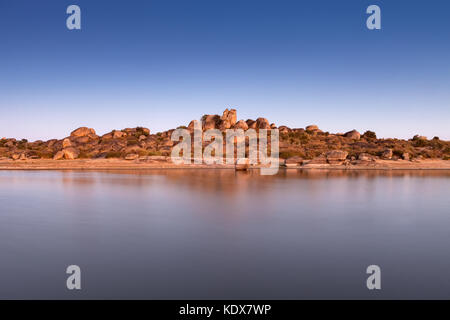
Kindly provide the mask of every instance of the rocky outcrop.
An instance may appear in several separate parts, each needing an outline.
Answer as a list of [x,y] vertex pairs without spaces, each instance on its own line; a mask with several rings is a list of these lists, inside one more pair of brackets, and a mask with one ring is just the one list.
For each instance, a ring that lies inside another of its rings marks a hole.
[[64,158],[68,160],[73,160],[77,158],[78,158],[79,154],[79,150],[75,148],[71,147],[61,150],[64,152]]
[[53,156],[53,160],[62,160],[64,157],[64,153],[63,151],[59,151]]
[[139,158],[139,155],[134,153],[130,153],[132,154],[128,154],[125,156],[125,160],[135,160]]
[[222,118],[219,123],[218,128],[220,131],[224,131],[231,128],[232,126],[231,121],[227,119],[223,120]]
[[388,160],[392,159],[393,155],[393,150],[391,149],[387,149],[385,150],[384,150],[381,156],[382,159]]
[[309,125],[305,127],[305,130],[308,131],[312,132],[319,131],[319,129],[317,125]]
[[70,135],[73,137],[94,136],[95,138],[96,134],[95,130],[90,128],[85,127],[81,127],[77,129],[73,131],[72,131]]
[[205,130],[215,129],[219,126],[221,119],[218,115],[204,115],[201,120],[202,124],[202,128],[205,132]]
[[236,129],[248,130],[249,127],[248,127],[247,123],[243,120],[239,120],[234,126],[233,128]]
[[265,118],[258,118],[256,121],[256,128],[259,129],[271,129],[270,126],[269,121]]
[[294,156],[295,157],[291,157],[285,160],[284,164],[288,167],[298,166],[302,164],[304,160],[302,157]]
[[[303,163],[339,164],[356,163],[360,161],[372,161],[379,158],[396,160],[401,159],[413,161],[422,158],[450,159],[450,141],[444,141],[435,136],[431,141],[423,136],[416,135],[413,139],[408,140],[394,139],[377,139],[375,132],[366,131],[362,136],[355,130],[340,134],[334,134],[327,132],[322,132],[317,125],[310,125],[305,128],[290,128],[286,126],[279,126],[280,137],[279,150],[281,159],[287,159],[286,164],[294,164],[299,159],[305,159]],[[139,127],[114,130],[99,137],[94,130],[86,127],[82,127],[75,130],[66,139],[53,139],[46,141],[39,141],[29,142],[24,139],[4,138],[0,140],[0,159],[35,159],[39,158],[52,159],[103,158],[127,158],[131,154],[139,154],[139,159],[151,156],[165,157],[170,156],[174,143],[171,139],[173,129],[152,134],[148,128]],[[237,121],[237,114],[235,109],[227,109],[220,115],[205,115],[200,122],[203,130],[218,129],[224,132],[228,129],[256,130],[276,128],[276,124],[265,118],[242,120]],[[192,135],[194,130],[194,121],[190,121],[188,128]],[[207,146],[209,142],[195,140],[203,146]],[[247,138],[245,142],[247,153],[250,144]],[[197,134],[195,138],[201,140],[201,135]],[[350,158],[345,152],[349,151]]]
[[280,126],[278,129],[280,134],[286,134],[292,131],[293,130],[286,126]]
[[119,131],[114,130],[112,134],[112,138],[114,139],[118,139],[124,137],[126,137],[127,134],[125,132]]
[[227,129],[234,125],[236,123],[237,119],[237,113],[235,109],[229,109],[231,110],[225,109],[221,118],[221,120],[226,122],[229,123],[230,127],[227,128]]
[[357,130],[351,130],[353,131],[346,132],[344,135],[345,137],[355,140],[360,140],[361,135],[360,134]]
[[333,164],[341,164],[347,158],[348,152],[341,150],[334,150],[326,153],[325,156],[327,160],[328,163]]
[[366,153],[362,153],[358,155],[358,160],[363,161],[372,161],[376,159],[371,155]]
[[71,143],[70,139],[66,138],[67,139],[64,139],[62,144],[63,148],[73,147],[72,146],[72,141]]
[[249,119],[245,121],[247,122],[246,123],[248,127],[248,129],[256,129],[257,127],[257,122],[255,120]]

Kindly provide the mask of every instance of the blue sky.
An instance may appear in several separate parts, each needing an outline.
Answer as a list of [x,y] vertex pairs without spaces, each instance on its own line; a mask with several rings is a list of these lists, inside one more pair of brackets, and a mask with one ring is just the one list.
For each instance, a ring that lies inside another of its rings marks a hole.
[[[413,1],[313,0],[309,1],[259,0],[191,0],[126,1],[42,0],[38,1],[0,0],[0,136],[34,139],[63,138],[80,125],[92,127],[100,134],[125,127],[146,126],[155,132],[183,125],[205,113],[220,113],[227,107],[237,108],[239,119],[265,117],[279,125],[298,127],[316,124],[325,131],[336,132],[373,130],[381,137],[409,138],[418,133],[431,137],[436,136],[450,140],[450,0]],[[371,4],[380,5],[382,14],[382,30],[372,32],[366,28],[366,8]],[[67,30],[66,25],[66,8],[72,4],[80,5],[82,17],[82,30]]]

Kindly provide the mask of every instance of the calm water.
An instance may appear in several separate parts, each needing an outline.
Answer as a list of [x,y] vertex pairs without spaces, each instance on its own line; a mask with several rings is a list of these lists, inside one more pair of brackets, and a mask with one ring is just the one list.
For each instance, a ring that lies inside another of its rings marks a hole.
[[[242,173],[226,170],[154,170],[136,174],[132,172],[114,172],[0,171],[0,298],[110,298],[191,299],[236,298],[450,298],[450,171],[399,171],[395,172],[371,171],[344,172],[338,171],[282,171],[276,176],[260,176],[258,172]],[[82,290],[77,292],[66,290],[66,267],[73,263],[82,268]],[[382,291],[373,292],[366,289],[366,267],[372,264],[380,265],[382,273]]]

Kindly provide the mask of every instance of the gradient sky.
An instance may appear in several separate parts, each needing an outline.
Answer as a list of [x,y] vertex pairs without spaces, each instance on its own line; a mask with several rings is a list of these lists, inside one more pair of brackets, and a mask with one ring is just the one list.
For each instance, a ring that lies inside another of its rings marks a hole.
[[[450,0],[405,0],[375,1],[353,0],[268,1],[258,0],[160,0],[156,1],[122,0],[42,0],[38,1],[0,0],[0,137],[37,139],[62,138],[79,126],[94,127],[98,134],[127,127],[146,126],[155,132],[187,124],[192,119],[198,119],[204,114],[220,113],[227,107],[237,108],[239,119],[265,117],[279,125],[298,127],[316,124],[325,131],[336,132],[374,130],[379,137],[411,138],[416,133],[450,140]],[[371,4],[380,5],[382,12],[382,31],[371,31],[366,28],[366,8]],[[71,31],[66,28],[66,8],[71,4],[80,5],[82,13],[82,30]]]

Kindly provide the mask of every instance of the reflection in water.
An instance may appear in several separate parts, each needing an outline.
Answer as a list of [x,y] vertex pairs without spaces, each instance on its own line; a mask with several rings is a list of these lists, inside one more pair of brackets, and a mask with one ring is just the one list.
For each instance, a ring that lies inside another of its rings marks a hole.
[[[261,176],[257,170],[241,172],[225,169],[167,169],[134,171],[123,170],[95,172],[87,171],[0,171],[0,298],[293,298],[370,298],[374,295],[365,288],[365,268],[371,264],[381,265],[384,285],[377,298],[450,298],[450,279],[445,275],[450,266],[450,255],[447,248],[450,238],[450,199],[448,195],[450,170],[281,170],[276,176]],[[82,268],[84,285],[81,293],[75,296],[65,290],[65,266],[76,263]]]

